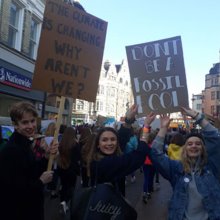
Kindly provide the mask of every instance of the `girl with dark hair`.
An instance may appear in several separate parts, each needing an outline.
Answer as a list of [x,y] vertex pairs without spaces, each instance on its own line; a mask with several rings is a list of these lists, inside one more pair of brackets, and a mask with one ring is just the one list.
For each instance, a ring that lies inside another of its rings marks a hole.
[[63,134],[61,141],[59,145],[58,166],[58,173],[60,177],[61,183],[62,189],[61,187],[60,198],[61,201],[60,206],[60,211],[62,214],[66,214],[68,207],[67,203],[70,201],[74,191],[77,179],[77,176],[80,174],[79,169],[79,165],[80,155],[79,146],[76,139],[76,133],[74,129],[75,128],[69,127],[67,128],[66,128]]
[[89,178],[87,174],[86,163],[86,158],[91,147],[92,143],[92,142],[94,138],[92,134],[91,129],[88,127],[84,127],[81,132],[79,140],[80,149],[80,153],[81,157],[80,163],[81,179],[82,187],[88,187],[89,185]]
[[[113,128],[109,127],[105,127],[99,131],[91,148],[91,150],[87,158],[88,172],[91,178],[91,185],[101,183],[110,182],[119,188],[120,192],[124,195],[124,177],[129,174],[140,168],[144,161],[149,151],[149,149],[142,140],[140,142],[136,150],[126,154],[122,154],[119,144],[118,136],[117,131]],[[153,121],[148,117],[149,124]]]

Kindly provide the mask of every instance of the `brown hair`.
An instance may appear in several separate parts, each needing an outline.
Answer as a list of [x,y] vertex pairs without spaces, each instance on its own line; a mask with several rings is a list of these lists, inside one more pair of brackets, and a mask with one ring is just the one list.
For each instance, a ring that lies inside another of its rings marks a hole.
[[47,137],[52,136],[54,136],[56,128],[56,126],[55,122],[51,122],[51,124],[50,122],[45,132],[45,136]]
[[66,169],[70,166],[71,160],[71,152],[72,148],[76,146],[77,142],[76,139],[75,132],[74,128],[70,127],[66,128],[63,134],[61,141],[59,145],[59,153],[58,162],[61,168]]
[[37,118],[38,116],[38,114],[36,110],[34,105],[32,103],[25,101],[20,101],[22,102],[18,102],[13,105],[10,110],[10,117],[12,122],[17,125],[18,121],[21,120],[25,112],[26,113],[30,113],[34,116],[33,117]]
[[84,128],[81,133],[80,140],[79,138],[79,143],[81,147],[81,154],[82,162],[85,166],[87,159],[88,155],[90,151],[91,147],[95,137],[95,134],[92,134],[91,130],[89,129],[91,128]]
[[114,128],[110,127],[105,127],[101,129],[100,129],[96,136],[94,133],[93,137],[92,144],[86,160],[87,168],[87,173],[89,177],[90,175],[90,165],[92,161],[98,161],[107,156],[103,154],[102,154],[99,149],[98,147],[99,145],[100,138],[103,133],[107,131],[111,132],[116,135],[117,141],[117,147],[115,152],[113,153],[116,155],[121,155],[122,153],[119,144],[117,131]]
[[175,144],[179,146],[183,146],[184,144],[184,136],[182,134],[178,133],[177,133],[173,135],[170,140],[170,144]]

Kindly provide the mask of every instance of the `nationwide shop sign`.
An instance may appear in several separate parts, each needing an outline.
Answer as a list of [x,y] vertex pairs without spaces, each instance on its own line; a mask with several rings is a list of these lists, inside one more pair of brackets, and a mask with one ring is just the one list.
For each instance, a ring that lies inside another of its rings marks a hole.
[[180,111],[180,106],[188,107],[188,92],[185,71],[181,39],[180,35],[172,38],[125,47],[127,55],[130,74],[135,102],[139,106],[138,111],[140,116],[144,116],[148,113],[152,111],[158,114],[176,112]]
[[97,91],[103,56],[107,26],[108,23],[84,11],[58,0],[47,0],[45,8],[44,17],[37,58],[36,63],[33,80],[33,86],[32,88],[52,93],[60,96],[76,98],[94,102],[96,98]]
[[8,69],[1,66],[0,67],[0,83],[10,86],[20,89],[24,90],[29,91],[31,90],[32,80],[32,79],[23,75]]

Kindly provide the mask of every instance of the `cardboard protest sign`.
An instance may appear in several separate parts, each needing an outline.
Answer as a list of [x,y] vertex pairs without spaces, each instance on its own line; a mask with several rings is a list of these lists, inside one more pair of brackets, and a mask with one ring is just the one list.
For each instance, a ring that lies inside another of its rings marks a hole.
[[105,116],[99,115],[98,115],[96,124],[100,126],[104,126],[103,125],[107,118]]
[[68,97],[77,98],[93,102],[95,101],[101,68],[105,41],[107,26],[107,22],[104,21],[77,8],[58,0],[47,0],[45,8],[44,17],[38,52],[33,80],[33,88],[56,94],[61,96]]
[[135,103],[139,105],[139,110],[138,108],[139,115],[143,116],[152,111],[159,114],[164,113],[178,112],[180,106],[188,107],[188,93],[185,72],[181,39],[180,36],[172,38],[130,46],[126,46],[126,50],[133,91],[135,100]]

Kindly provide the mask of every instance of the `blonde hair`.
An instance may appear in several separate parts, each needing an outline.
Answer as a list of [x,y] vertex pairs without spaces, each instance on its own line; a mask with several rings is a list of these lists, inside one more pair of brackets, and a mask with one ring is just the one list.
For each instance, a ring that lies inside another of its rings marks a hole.
[[[185,173],[191,173],[191,164],[195,161],[192,159],[187,156],[187,154],[186,149],[188,138],[182,148],[181,159],[182,165],[183,163],[183,168]],[[201,140],[202,152],[200,158],[199,164],[198,165],[198,169],[200,173],[206,164],[207,162],[207,154],[203,140]]]

